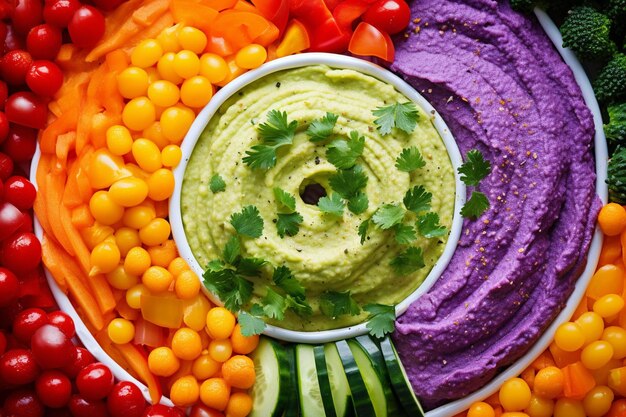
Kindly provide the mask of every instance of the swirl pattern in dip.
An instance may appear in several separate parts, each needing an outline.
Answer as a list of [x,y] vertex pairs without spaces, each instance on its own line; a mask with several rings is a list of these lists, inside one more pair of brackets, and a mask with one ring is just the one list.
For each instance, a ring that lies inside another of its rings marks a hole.
[[469,149],[478,147],[493,164],[493,172],[479,187],[491,200],[491,209],[476,221],[465,221],[459,246],[447,269],[431,291],[414,303],[398,321],[394,340],[417,394],[430,406],[461,397],[484,385],[495,373],[521,356],[536,340],[564,305],[584,265],[600,203],[595,191],[594,161],[592,155],[593,121],[570,70],[562,61],[538,23],[513,12],[506,2],[482,0],[462,1],[421,0],[413,3],[409,35],[399,41],[396,61],[392,67],[432,103],[450,127],[463,154]]
[[[397,304],[419,286],[443,251],[447,238],[420,238],[412,245],[422,248],[426,267],[406,275],[397,275],[390,266],[391,259],[407,247],[396,243],[393,232],[370,226],[367,238],[362,245],[357,231],[361,222],[371,217],[378,207],[386,203],[401,203],[406,192],[412,187],[422,184],[432,195],[431,210],[439,214],[441,224],[450,230],[455,198],[454,173],[444,144],[432,123],[431,116],[420,109],[417,127],[409,134],[397,129],[383,137],[376,128],[372,111],[378,107],[409,100],[391,86],[370,76],[349,69],[333,69],[326,66],[311,66],[269,74],[244,88],[224,103],[203,132],[190,158],[182,186],[181,210],[185,232],[192,251],[201,266],[219,257],[233,230],[229,221],[230,215],[249,205],[257,206],[264,223],[263,235],[258,239],[242,238],[242,248],[247,256],[264,259],[275,267],[286,265],[306,289],[307,300],[313,308],[313,316],[304,319],[291,313],[275,325],[296,330],[317,330],[341,327],[363,321],[367,315],[330,317],[319,314],[318,297],[325,291],[349,292],[361,306],[370,303]],[[334,138],[347,138],[352,130],[365,137],[365,148],[359,162],[368,177],[365,192],[369,199],[369,208],[358,216],[345,209],[340,218],[323,213],[316,205],[305,203],[300,196],[306,184],[317,183],[331,193],[327,179],[338,170],[325,158],[329,141],[311,142],[305,131],[310,122],[325,116],[328,111],[339,116],[334,129]],[[241,161],[248,149],[259,143],[258,125],[266,120],[267,113],[273,108],[286,113],[289,120],[296,120],[299,125],[292,145],[279,149],[276,166],[268,170],[253,169]],[[276,186],[296,197],[296,210],[304,219],[296,236],[279,237],[274,223],[277,215],[277,204],[272,191]],[[410,173],[400,171],[394,164],[402,149],[417,146],[427,162],[424,167]],[[217,173],[226,181],[226,191],[214,194],[209,188],[210,178]],[[255,296],[261,298],[264,277],[257,281]]]

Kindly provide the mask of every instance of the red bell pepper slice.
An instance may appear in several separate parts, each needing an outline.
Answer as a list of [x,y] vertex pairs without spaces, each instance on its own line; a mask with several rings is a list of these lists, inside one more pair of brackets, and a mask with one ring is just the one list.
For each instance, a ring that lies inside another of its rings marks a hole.
[[352,30],[354,22],[361,16],[362,16],[369,7],[369,3],[364,0],[345,0],[337,5],[332,12],[337,23],[343,30]]
[[393,62],[395,54],[395,49],[392,41],[389,35],[379,30],[370,24],[365,22],[360,22],[353,34],[348,47],[349,52],[356,55],[365,56],[372,56],[380,58],[388,62]]
[[327,6],[324,0],[290,0],[290,4],[291,16],[301,22],[306,28],[309,35],[311,46],[310,51],[335,52],[344,52],[349,42],[351,32],[345,30],[340,27]]
[[276,26],[282,34],[286,26],[289,16],[290,5],[288,0],[251,0],[262,15],[276,25]]

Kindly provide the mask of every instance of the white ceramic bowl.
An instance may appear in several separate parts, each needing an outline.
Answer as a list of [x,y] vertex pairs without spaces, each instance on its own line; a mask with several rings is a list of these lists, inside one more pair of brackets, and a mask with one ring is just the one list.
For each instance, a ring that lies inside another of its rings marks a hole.
[[[269,74],[279,71],[319,64],[327,65],[333,68],[352,69],[374,77],[393,86],[427,113],[434,115],[433,124],[442,138],[454,169],[456,187],[454,214],[450,234],[443,252],[422,284],[405,299],[396,306],[396,312],[398,316],[405,312],[409,305],[424,293],[428,291],[447,266],[454,252],[461,233],[462,221],[460,211],[465,202],[465,186],[460,180],[457,169],[463,162],[456,143],[444,121],[424,97],[415,91],[412,87],[395,75],[382,67],[360,59],[335,54],[315,53],[306,53],[278,59],[265,64],[260,67],[241,76],[229,83],[215,95],[194,121],[181,146],[183,155],[181,163],[174,171],[176,187],[170,201],[169,219],[172,227],[172,233],[181,257],[185,259],[197,275],[201,277],[204,271],[193,255],[187,240],[183,226],[180,204],[182,184],[188,161],[201,134],[215,113],[226,100],[247,85]],[[263,333],[281,340],[306,343],[321,343],[348,338],[367,333],[366,322],[353,326],[329,330],[309,332],[288,330],[277,326],[268,325]],[[202,286],[212,301],[221,304],[217,298]]]
[[[505,381],[518,375],[534,361],[550,344],[559,325],[570,319],[584,295],[589,282],[595,271],[602,247],[603,235],[597,226],[588,255],[586,267],[576,283],[575,288],[565,307],[536,343],[525,355],[483,387],[470,395],[427,412],[425,417],[450,417],[468,409],[473,402],[480,401],[495,393]],[[535,13],[540,23],[565,62],[572,70],[577,83],[581,89],[585,102],[593,114],[595,129],[594,146],[596,170],[596,190],[604,205],[608,200],[608,189],[606,185],[608,153],[601,113],[590,82],[582,66],[572,51],[562,47],[563,42],[559,30],[546,13],[539,9],[535,9]]]

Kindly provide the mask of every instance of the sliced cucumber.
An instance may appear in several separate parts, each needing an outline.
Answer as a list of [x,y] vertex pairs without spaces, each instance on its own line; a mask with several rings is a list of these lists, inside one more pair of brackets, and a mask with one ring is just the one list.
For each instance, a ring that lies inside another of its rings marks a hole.
[[383,382],[380,378],[378,373],[374,368],[374,366],[366,351],[357,343],[351,338],[348,343],[366,386],[367,391],[374,407],[376,417],[387,417],[387,400],[383,388]]
[[425,413],[411,386],[410,382],[407,376],[404,368],[398,356],[394,346],[389,336],[387,336],[380,341],[380,346],[390,378],[393,388],[405,411],[411,416],[420,417],[424,417]]
[[338,417],[351,417],[355,415],[354,408],[350,391],[350,387],[335,343],[326,343],[324,347],[326,366],[330,383],[335,410]]
[[314,357],[321,397],[326,417],[337,417],[333,397],[333,391],[330,383],[325,356],[324,347],[323,345],[318,345],[313,348]]
[[325,416],[317,374],[313,349],[312,345],[298,344],[295,349],[296,353],[298,384],[300,400],[300,408],[302,417],[323,417]]
[[300,417],[300,409],[298,389],[296,389],[298,385],[297,369],[295,353],[295,347],[292,343],[284,346],[285,348],[290,368],[290,376],[289,385],[291,389],[284,414],[284,417]]
[[387,414],[390,416],[399,416],[404,415],[403,411],[399,404],[397,399],[389,383],[389,377],[382,352],[374,340],[368,335],[363,335],[355,338],[354,340],[368,355],[374,369],[378,374],[380,381],[382,381],[383,390],[387,401]]
[[354,408],[358,417],[373,417],[377,416],[374,406],[369,394],[363,377],[360,371],[352,351],[346,340],[340,340],[335,343],[349,384]]
[[278,417],[282,415],[286,404],[290,394],[289,379],[289,366],[287,356],[283,347],[276,342],[266,337],[261,337],[258,346],[251,356],[255,365],[256,379],[255,383],[251,389],[250,394],[253,400],[253,406],[249,417]]

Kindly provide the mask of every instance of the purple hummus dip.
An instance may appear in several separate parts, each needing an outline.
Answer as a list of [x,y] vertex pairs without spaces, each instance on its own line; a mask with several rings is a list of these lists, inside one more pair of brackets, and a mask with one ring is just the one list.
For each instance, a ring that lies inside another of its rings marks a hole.
[[398,321],[394,341],[417,395],[430,407],[464,396],[485,384],[500,370],[519,358],[537,339],[562,308],[584,266],[600,203],[596,193],[592,143],[594,132],[592,117],[570,70],[562,60],[537,22],[512,11],[506,2],[482,0],[419,0],[413,2],[409,36],[398,39],[396,60],[391,69],[401,75],[433,104],[453,131],[462,154],[476,147],[492,162],[492,173],[479,187],[489,198],[492,207],[476,221],[465,220],[461,240],[447,269],[429,293],[420,298]]

